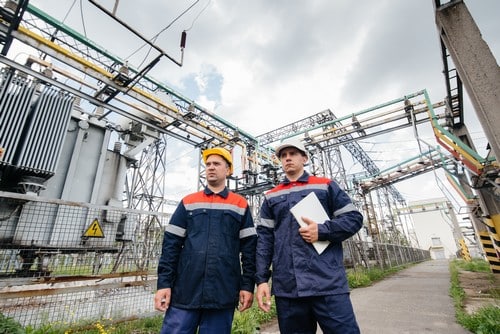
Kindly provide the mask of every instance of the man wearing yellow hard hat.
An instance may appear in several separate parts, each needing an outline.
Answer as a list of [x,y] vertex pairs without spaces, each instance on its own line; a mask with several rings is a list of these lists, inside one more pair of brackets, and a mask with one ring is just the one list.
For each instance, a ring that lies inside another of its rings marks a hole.
[[159,261],[157,290],[154,300],[156,309],[165,312],[163,324],[160,334],[198,333],[203,334],[230,334],[235,307],[239,307],[239,311],[243,311],[251,307],[253,300],[255,265],[255,253],[257,237],[255,228],[248,204],[245,198],[229,190],[226,186],[226,178],[233,173],[233,163],[231,153],[221,146],[203,150],[202,155],[205,167],[207,185],[204,190],[190,194],[183,198],[173,214],[165,230],[161,257]]

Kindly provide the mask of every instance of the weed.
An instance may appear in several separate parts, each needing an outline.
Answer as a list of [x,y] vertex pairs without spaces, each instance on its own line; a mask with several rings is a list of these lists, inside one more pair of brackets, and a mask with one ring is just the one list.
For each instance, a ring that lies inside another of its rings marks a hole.
[[[500,327],[500,308],[497,306],[486,306],[471,314],[467,314],[464,309],[464,303],[466,295],[460,284],[459,275],[460,270],[465,270],[479,272],[489,272],[490,270],[487,262],[476,258],[475,260],[468,262],[461,260],[455,260],[450,263],[450,271],[451,277],[450,294],[453,299],[456,313],[456,317],[459,324],[473,333],[480,334],[497,334]],[[495,298],[499,298],[496,294]]]
[[1,313],[0,314],[0,334],[23,334],[26,332],[25,331],[21,325],[13,319],[9,317],[7,317]]

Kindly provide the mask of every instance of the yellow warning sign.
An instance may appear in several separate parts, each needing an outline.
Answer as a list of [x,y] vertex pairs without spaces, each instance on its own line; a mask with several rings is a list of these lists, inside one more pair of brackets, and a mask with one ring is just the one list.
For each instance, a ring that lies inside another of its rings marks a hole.
[[87,229],[83,235],[83,237],[89,237],[100,238],[104,238],[104,234],[102,229],[97,219],[97,217],[90,225]]

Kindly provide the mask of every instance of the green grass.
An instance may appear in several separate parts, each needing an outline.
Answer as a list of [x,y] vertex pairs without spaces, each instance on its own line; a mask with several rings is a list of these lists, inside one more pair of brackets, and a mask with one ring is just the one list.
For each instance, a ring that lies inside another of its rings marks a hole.
[[[455,260],[450,263],[451,284],[450,289],[450,294],[453,299],[454,303],[457,321],[459,324],[473,333],[480,334],[498,334],[500,326],[500,308],[495,306],[486,306],[481,308],[472,314],[468,314],[464,309],[464,303],[466,295],[460,284],[459,277],[459,272],[462,271],[486,272],[491,274],[488,262],[480,259],[476,259],[469,262],[462,260]],[[496,299],[500,299],[500,296],[497,294],[491,297]]]
[[452,264],[457,267],[461,269],[466,271],[477,272],[481,272],[490,273],[491,271],[489,263],[487,261],[480,259],[474,259],[470,261],[460,260],[455,260]]
[[373,283],[381,280],[409,266],[405,266],[401,266],[395,267],[389,269],[385,269],[373,268],[367,269],[363,267],[358,267],[351,269],[347,270],[347,276],[350,289],[369,286]]
[[16,321],[11,318],[4,316],[1,312],[0,315],[0,334],[21,334],[25,333],[25,332],[21,325],[19,325]]

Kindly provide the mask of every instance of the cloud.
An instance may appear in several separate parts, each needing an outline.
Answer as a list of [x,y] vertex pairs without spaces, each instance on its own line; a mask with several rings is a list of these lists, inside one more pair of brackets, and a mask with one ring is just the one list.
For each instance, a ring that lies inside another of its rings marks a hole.
[[195,149],[188,145],[173,139],[168,139],[165,168],[165,181],[166,189],[164,197],[171,200],[178,201],[187,194],[196,190],[198,185],[198,172],[199,150]]

